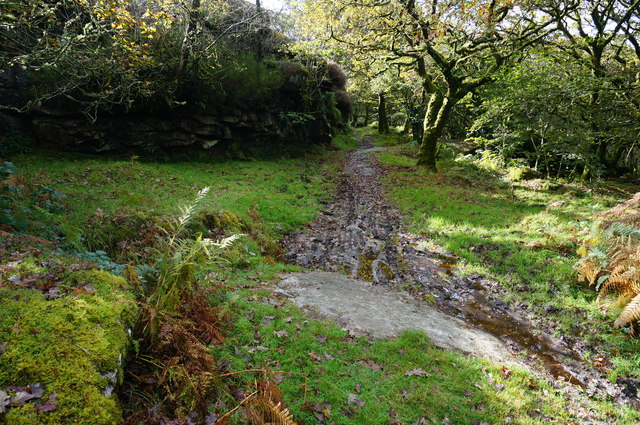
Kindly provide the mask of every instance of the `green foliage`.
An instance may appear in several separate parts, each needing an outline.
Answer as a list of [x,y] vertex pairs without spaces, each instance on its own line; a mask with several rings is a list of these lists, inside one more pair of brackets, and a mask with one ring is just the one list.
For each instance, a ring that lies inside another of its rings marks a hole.
[[[0,158],[7,158],[16,154],[23,154],[28,152],[31,150],[33,142],[32,138],[27,134],[23,132],[14,131],[10,131],[0,136]],[[0,174],[0,180],[4,179]]]
[[334,136],[332,140],[332,144],[336,147],[341,150],[352,150],[358,148],[359,144],[356,138],[353,133],[349,132],[350,133],[341,133]]
[[80,236],[79,229],[71,224],[62,214],[66,212],[68,200],[65,194],[44,183],[34,183],[24,178],[22,174],[17,173],[17,168],[10,162],[5,162],[0,167],[0,225],[4,225],[16,230],[50,238],[64,238],[68,244],[78,247],[80,243]]
[[496,82],[484,90],[481,97],[482,103],[479,109],[481,113],[470,128],[470,133],[483,149],[488,149],[507,160],[523,159],[528,167],[552,177],[579,177],[585,169],[596,175],[602,174],[606,165],[596,152],[596,144],[603,138],[617,140],[618,146],[624,150],[623,146],[631,147],[633,141],[630,133],[622,135],[621,130],[630,123],[628,116],[631,111],[604,91],[600,94],[598,107],[592,104],[594,90],[606,83],[594,77],[586,67],[579,63],[567,62],[546,51],[541,50],[526,58],[516,66],[506,69],[497,77]]

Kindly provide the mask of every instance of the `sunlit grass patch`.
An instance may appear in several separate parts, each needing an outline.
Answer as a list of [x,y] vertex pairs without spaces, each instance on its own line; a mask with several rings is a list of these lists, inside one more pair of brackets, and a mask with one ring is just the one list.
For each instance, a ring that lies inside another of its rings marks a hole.
[[[349,333],[332,322],[304,313],[284,299],[274,294],[263,280],[256,281],[250,274],[230,276],[230,288],[236,288],[228,297],[229,309],[235,313],[228,334],[227,344],[213,348],[214,355],[227,366],[228,373],[247,371],[231,375],[233,387],[250,388],[253,381],[262,373],[250,371],[268,369],[284,394],[285,401],[298,423],[373,424],[406,423],[449,423],[453,424],[494,423],[535,424],[579,422],[579,413],[557,389],[523,370],[435,348],[422,331],[407,331],[395,338],[375,340]],[[602,402],[594,416],[608,422],[633,423],[633,413]],[[230,406],[235,402],[230,399],[225,402]]]
[[201,207],[215,210],[224,209],[246,216],[246,211],[252,208],[258,211],[267,227],[279,235],[298,228],[310,221],[322,207],[321,201],[328,199],[332,192],[332,188],[327,177],[335,172],[337,165],[333,160],[338,154],[302,159],[250,161],[177,162],[169,163],[114,159],[87,155],[67,154],[63,157],[54,152],[41,152],[36,154],[20,157],[15,160],[18,169],[30,179],[47,182],[68,195],[70,206],[69,219],[76,224],[82,224],[98,210],[108,214],[124,211],[158,215],[172,214],[192,198],[193,194],[205,186],[210,186],[211,190]]
[[[460,274],[476,273],[496,279],[510,304],[524,303],[530,310],[530,317],[536,321],[550,316],[559,326],[554,329],[557,335],[567,335],[585,340],[594,353],[603,354],[613,362],[612,379],[625,375],[636,379],[640,378],[640,366],[631,367],[627,360],[631,352],[640,351],[640,341],[627,339],[624,334],[610,329],[614,319],[602,313],[594,303],[595,293],[577,283],[574,267],[581,235],[594,213],[616,204],[620,200],[609,193],[575,185],[538,180],[508,183],[495,172],[477,167],[471,162],[448,162],[440,165],[440,171],[435,173],[410,167],[407,158],[412,154],[408,148],[380,152],[378,156],[389,172],[385,182],[390,198],[405,214],[409,228],[459,258],[457,269]],[[621,366],[620,375],[614,368]]]

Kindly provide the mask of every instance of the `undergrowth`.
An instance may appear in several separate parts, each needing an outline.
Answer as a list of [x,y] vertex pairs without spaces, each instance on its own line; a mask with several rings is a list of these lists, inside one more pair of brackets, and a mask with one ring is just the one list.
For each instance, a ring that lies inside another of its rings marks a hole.
[[579,257],[576,252],[583,240],[582,232],[588,232],[593,215],[615,205],[621,193],[605,185],[590,187],[576,183],[535,179],[512,182],[499,170],[469,156],[460,161],[449,160],[439,164],[440,172],[434,173],[414,167],[414,150],[406,147],[381,152],[378,157],[389,172],[385,182],[391,200],[400,207],[412,232],[422,235],[430,249],[443,251],[457,258],[456,273],[489,277],[497,282],[496,293],[536,324],[544,326],[557,337],[562,336],[589,360],[594,362],[614,380],[640,379],[637,357],[640,342],[611,329],[611,317],[594,302],[597,294],[577,282],[574,267]]
[[617,300],[608,306],[614,310],[622,309],[614,324],[616,328],[629,325],[630,334],[635,335],[640,317],[640,217],[637,207],[640,199],[640,195],[636,194],[632,199],[602,214],[594,221],[591,230],[585,238],[578,252],[583,256],[576,265],[580,280],[586,282],[599,291],[598,301],[602,301],[612,294],[618,294]]

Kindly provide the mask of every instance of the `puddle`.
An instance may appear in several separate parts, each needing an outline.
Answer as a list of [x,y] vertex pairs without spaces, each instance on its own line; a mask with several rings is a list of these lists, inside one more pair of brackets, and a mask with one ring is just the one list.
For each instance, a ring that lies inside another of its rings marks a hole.
[[575,353],[558,349],[553,342],[543,335],[534,335],[529,329],[526,323],[521,322],[509,314],[493,311],[489,313],[478,302],[467,302],[453,307],[465,315],[465,321],[486,331],[500,338],[507,338],[526,350],[531,355],[541,361],[545,369],[556,379],[563,379],[572,384],[586,388],[586,384],[570,372],[558,358],[565,357],[581,363],[580,357]]

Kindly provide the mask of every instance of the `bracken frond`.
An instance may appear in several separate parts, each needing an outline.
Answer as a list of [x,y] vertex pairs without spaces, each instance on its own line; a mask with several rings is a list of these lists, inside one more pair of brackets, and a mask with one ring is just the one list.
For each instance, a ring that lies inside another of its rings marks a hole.
[[576,266],[578,273],[578,280],[582,282],[587,282],[591,286],[595,285],[599,276],[602,271],[593,261],[589,260],[579,262]]
[[248,417],[250,420],[252,425],[298,425],[293,419],[293,417],[288,408],[285,408],[282,402],[276,402],[258,395],[244,403]]
[[634,297],[624,309],[618,317],[614,324],[616,328],[624,326],[640,319],[640,293]]
[[297,425],[289,409],[285,407],[282,398],[282,394],[277,385],[270,381],[268,377],[269,371],[265,369],[262,379],[256,383],[257,389],[243,404],[244,410],[247,417],[252,425]]
[[602,286],[599,297],[605,296],[610,293],[618,293],[633,297],[638,293],[637,289],[640,282],[640,270],[635,267],[626,268],[625,266],[617,266],[612,272],[610,276]]

